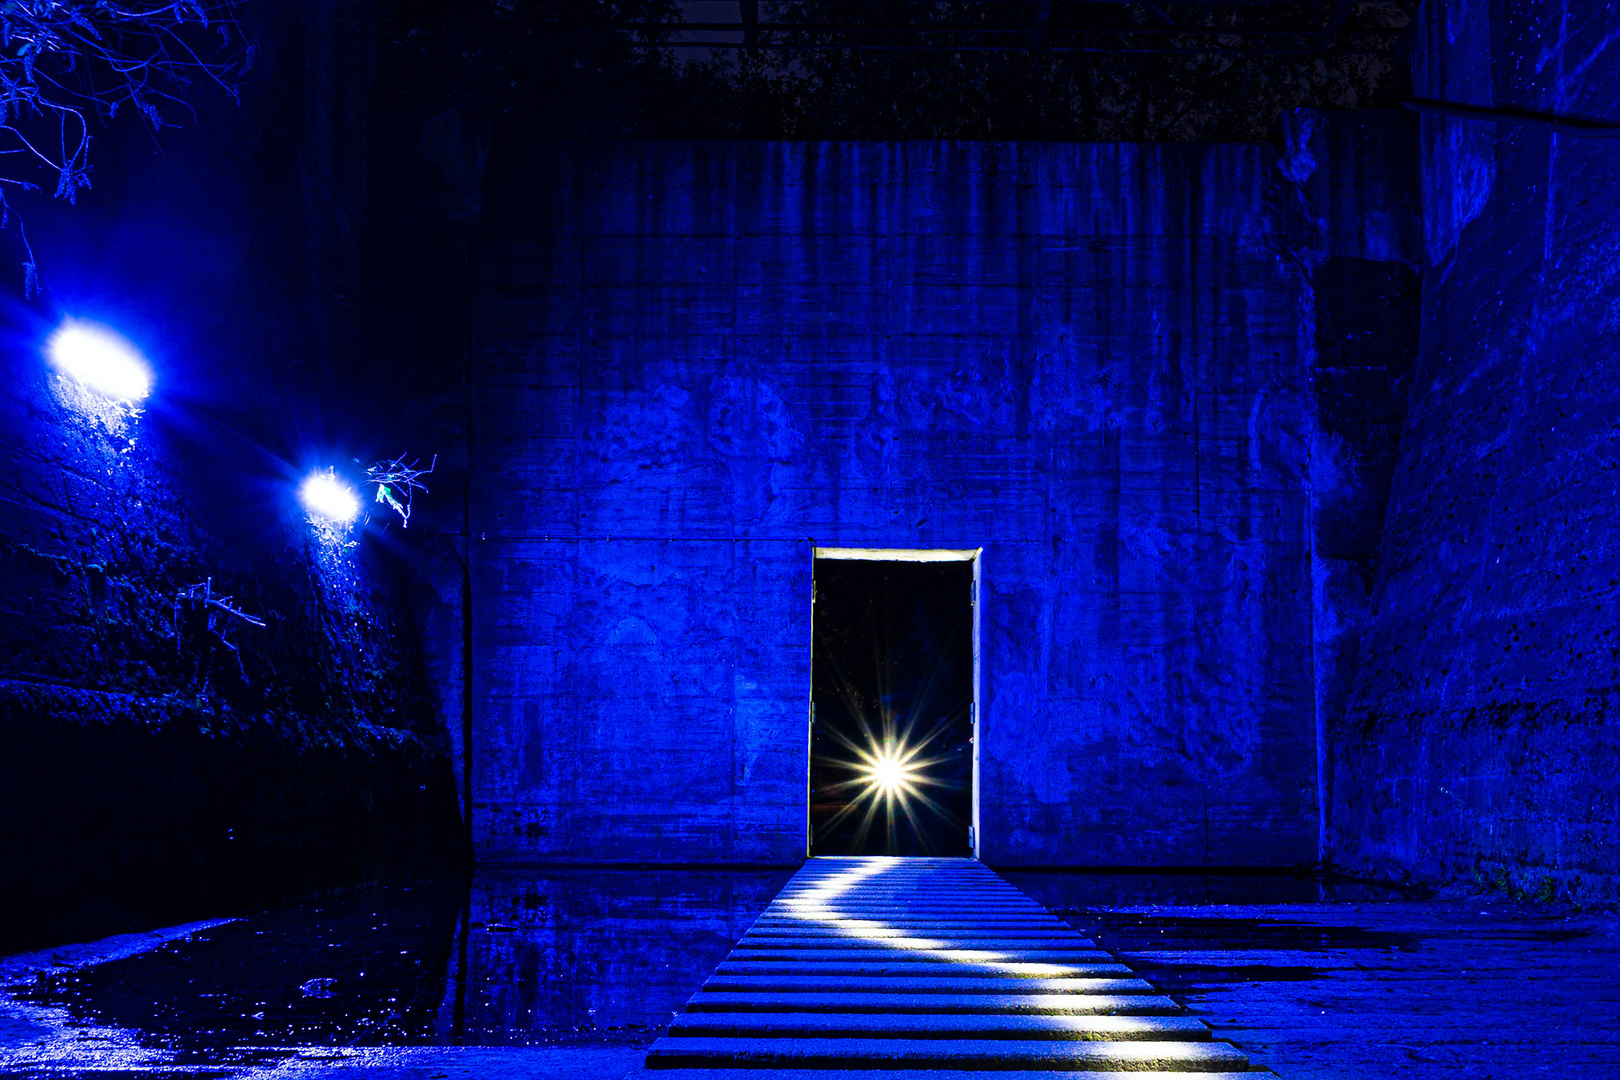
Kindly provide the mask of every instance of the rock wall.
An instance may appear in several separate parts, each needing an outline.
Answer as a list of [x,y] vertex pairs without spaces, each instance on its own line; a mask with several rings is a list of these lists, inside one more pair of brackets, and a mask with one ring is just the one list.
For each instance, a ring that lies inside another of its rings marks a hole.
[[[355,408],[372,376],[355,332],[356,218],[363,212],[368,29],[314,2],[268,14],[249,28],[263,50],[240,105],[203,98],[192,124],[164,132],[161,155],[141,128],[111,127],[95,150],[95,186],[74,206],[14,196],[39,263],[43,292],[31,300],[14,287],[5,298],[0,405],[0,613],[0,857],[8,883],[0,902],[0,949],[62,942],[238,909],[456,862],[461,856],[450,762],[399,572],[403,550],[376,520],[349,550],[316,543],[294,495],[307,468],[398,453],[383,417]],[[64,315],[110,323],[147,355],[156,383],[139,416],[95,404],[46,364],[41,344]],[[261,629],[179,599],[182,589],[204,582],[268,624]],[[20,285],[16,224],[4,234],[7,286]]]
[[1421,146],[1426,255],[1421,342],[1374,590],[1377,613],[1365,637],[1346,722],[1334,743],[1333,859],[1348,870],[1437,883],[1479,884],[1531,895],[1605,903],[1620,898],[1619,725],[1615,715],[1620,638],[1613,614],[1620,583],[1620,553],[1612,513],[1619,401],[1612,361],[1620,342],[1612,140],[1562,135],[1510,122],[1525,113],[1615,121],[1612,105],[1620,71],[1610,49],[1614,22],[1607,13],[1578,4],[1538,3],[1516,8],[1449,0],[1422,6],[1413,44],[1417,96],[1506,111],[1500,122],[1424,115]]

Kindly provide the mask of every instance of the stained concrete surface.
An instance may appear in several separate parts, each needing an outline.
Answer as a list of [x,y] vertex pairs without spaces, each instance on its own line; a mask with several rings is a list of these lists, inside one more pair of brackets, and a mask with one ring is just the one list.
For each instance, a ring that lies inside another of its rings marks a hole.
[[[645,1049],[780,888],[790,871],[544,871],[510,869],[479,876],[469,891],[434,883],[361,892],[221,924],[215,922],[6,959],[0,967],[0,1075],[20,1077],[183,1076],[459,1080],[463,1077],[540,1076],[611,1080],[639,1071]],[[1336,901],[1309,879],[1245,876],[1008,873],[1009,878],[1103,948],[1114,952],[1265,1067],[1286,1078],[1492,1078],[1526,1075],[1620,1076],[1620,923],[1612,916],[1476,897],[1423,900],[1351,886],[1333,886]],[[305,994],[301,985],[331,977],[330,998]],[[456,986],[463,989],[461,1045],[455,1045]]]
[[[481,859],[783,861],[802,852],[814,546],[985,549],[981,564],[980,806],[986,858],[1014,864],[1299,865],[1317,857],[1309,454],[1313,416],[1308,284],[1292,241],[1296,199],[1270,147],[1024,144],[653,142],[512,147],[494,174],[472,261],[473,459],[474,842]],[[1320,174],[1360,179],[1354,201],[1369,218],[1405,220],[1379,169],[1398,137]],[[1364,242],[1345,239],[1331,254],[1365,256]]]
[[[1482,884],[1586,904],[1620,902],[1620,769],[1620,642],[1613,612],[1620,593],[1620,541],[1613,514],[1620,278],[1614,238],[1617,200],[1613,140],[1565,137],[1505,124],[1427,116],[1421,123],[1421,190],[1426,242],[1420,344],[1379,553],[1373,604],[1342,725],[1329,722],[1329,857],[1362,873]],[[1416,97],[1610,118],[1620,83],[1613,11],[1601,5],[1552,0],[1506,5],[1474,0],[1443,0],[1422,5],[1413,20],[1412,77]]]

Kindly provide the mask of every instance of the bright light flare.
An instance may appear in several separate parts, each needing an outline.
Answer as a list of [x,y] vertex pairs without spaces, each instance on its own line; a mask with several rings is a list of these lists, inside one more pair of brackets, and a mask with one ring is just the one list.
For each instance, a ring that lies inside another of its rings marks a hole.
[[304,481],[299,490],[300,502],[308,513],[316,519],[337,524],[345,525],[353,521],[360,511],[360,502],[354,490],[340,480],[329,470],[312,472]]
[[152,375],[139,353],[125,340],[108,330],[88,323],[69,320],[63,322],[46,341],[44,349],[48,361],[61,372],[105,397],[132,403],[142,401],[151,390]]
[[918,768],[910,762],[914,754],[892,745],[887,745],[868,755],[861,769],[863,779],[869,787],[886,796],[898,796],[912,793],[921,777]]

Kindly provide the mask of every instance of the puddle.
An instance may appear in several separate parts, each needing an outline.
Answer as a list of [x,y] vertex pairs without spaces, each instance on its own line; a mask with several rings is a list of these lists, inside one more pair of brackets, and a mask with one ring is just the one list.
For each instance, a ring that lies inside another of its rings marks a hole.
[[41,976],[14,996],[28,1003],[65,1009],[70,1025],[114,1027],[133,1032],[141,1045],[169,1052],[173,1063],[270,1064],[292,1053],[255,1048],[382,1045],[641,1046],[651,1042],[786,881],[793,871],[659,870],[512,870],[483,871],[474,879],[375,888],[215,925],[140,955]]
[[1424,946],[1418,935],[1267,917],[1207,915],[1160,915],[1140,908],[1234,907],[1411,901],[1412,893],[1397,888],[1324,881],[1312,875],[1249,873],[1171,873],[1003,871],[1003,876],[1054,911],[1100,947],[1115,953],[1166,993],[1192,998],[1218,986],[1242,983],[1305,982],[1324,977],[1329,966],[1318,959],[1330,951],[1361,950],[1380,956],[1416,952]]
[[1423,946],[1417,934],[1369,930],[1357,927],[1293,922],[1265,918],[1162,916],[1144,913],[1080,910],[1057,913],[1107,949],[1124,952],[1151,950],[1186,951],[1312,951],[1354,949],[1415,952]]
[[1325,880],[1310,874],[1264,873],[1142,873],[1107,871],[1000,870],[1001,876],[1053,910],[1099,907],[1293,904],[1298,903],[1370,903],[1407,901],[1426,898],[1398,887],[1343,881]]
[[[1103,948],[1115,953],[1167,994],[1196,996],[1207,989],[1224,984],[1268,982],[1302,982],[1324,977],[1325,969],[1312,964],[1313,956],[1332,950],[1365,950],[1380,956],[1420,951],[1423,941],[1415,934],[1372,931],[1354,927],[1321,925],[1260,918],[1164,916],[1132,912],[1084,910],[1061,910],[1056,913]],[[1278,954],[1294,954],[1284,962],[1278,963]],[[1251,961],[1244,954],[1265,954]]]

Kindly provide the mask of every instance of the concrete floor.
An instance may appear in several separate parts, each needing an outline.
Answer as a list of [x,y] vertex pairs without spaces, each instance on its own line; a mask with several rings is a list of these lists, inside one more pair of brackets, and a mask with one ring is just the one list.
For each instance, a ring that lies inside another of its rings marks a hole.
[[[536,871],[482,875],[468,890],[456,883],[369,892],[224,923],[206,923],[0,961],[0,1076],[350,1077],[361,1080],[529,1076],[608,1080],[640,1072],[645,1048],[780,888],[791,871]],[[1293,879],[1007,873],[1012,881],[1171,994],[1264,1067],[1289,1080],[1388,1078],[1620,1077],[1620,919],[1480,897],[1417,901],[1324,890]]]

